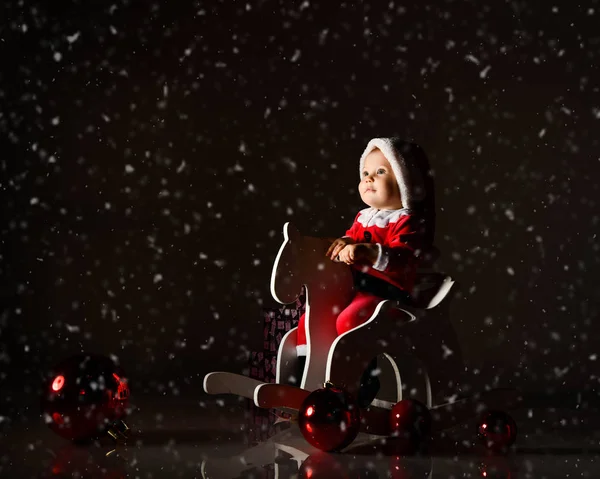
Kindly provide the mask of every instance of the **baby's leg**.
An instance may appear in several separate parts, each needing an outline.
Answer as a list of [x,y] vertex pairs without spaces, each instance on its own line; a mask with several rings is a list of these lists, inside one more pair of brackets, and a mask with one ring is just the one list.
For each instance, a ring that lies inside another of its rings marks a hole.
[[296,348],[298,356],[306,356],[307,352],[307,342],[305,324],[305,314],[302,314],[299,320],[297,332],[297,344]]
[[300,386],[302,378],[306,363],[307,347],[307,341],[305,325],[305,314],[302,314],[299,320],[297,332],[297,346],[296,344],[297,357],[296,370],[294,379],[291,381],[293,385]]
[[336,323],[337,334],[340,335],[362,324],[370,318],[378,305],[384,299],[371,294],[359,291],[356,294],[349,305],[338,315]]

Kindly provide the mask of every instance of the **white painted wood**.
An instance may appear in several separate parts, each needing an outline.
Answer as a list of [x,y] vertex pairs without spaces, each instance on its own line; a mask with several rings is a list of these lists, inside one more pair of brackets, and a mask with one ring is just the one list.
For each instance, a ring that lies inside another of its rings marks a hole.
[[209,394],[233,394],[252,399],[254,398],[254,391],[256,387],[266,383],[243,375],[226,372],[211,372],[205,376],[203,383],[204,391]]
[[426,309],[431,309],[439,305],[447,296],[450,292],[455,282],[447,275],[437,289],[437,291],[426,306]]
[[417,270],[417,276],[412,294],[412,298],[413,306],[417,309],[424,310],[434,308],[440,304],[443,300],[447,298],[455,283],[453,279],[450,277],[432,270]]
[[263,408],[276,408],[280,409],[285,408],[291,411],[296,412],[300,409],[301,405],[304,400],[310,393],[310,391],[288,385],[280,384],[263,384],[256,387],[254,391],[254,402],[256,406]]

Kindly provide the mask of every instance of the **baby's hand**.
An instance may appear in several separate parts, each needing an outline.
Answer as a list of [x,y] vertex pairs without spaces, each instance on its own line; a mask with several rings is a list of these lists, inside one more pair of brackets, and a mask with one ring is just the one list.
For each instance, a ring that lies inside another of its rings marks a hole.
[[351,238],[347,237],[348,238],[339,238],[334,240],[327,251],[326,256],[330,258],[331,260],[335,261],[338,255],[345,247],[345,246],[353,244],[355,242]]
[[353,264],[357,258],[357,245],[351,244],[352,245],[347,245],[340,251],[339,256],[339,261],[345,263],[349,265]]
[[358,243],[360,244],[352,244],[345,246],[339,254],[339,260],[349,265],[356,263],[364,263],[373,264],[377,257],[377,252],[374,246],[370,244]]

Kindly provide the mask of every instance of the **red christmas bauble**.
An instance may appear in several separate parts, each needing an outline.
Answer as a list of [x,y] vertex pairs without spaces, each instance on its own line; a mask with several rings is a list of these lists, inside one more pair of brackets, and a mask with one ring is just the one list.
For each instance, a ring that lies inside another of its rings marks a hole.
[[109,358],[101,355],[89,354],[77,354],[54,367],[43,387],[41,406],[44,420],[52,430],[64,438],[76,442],[86,442],[97,438],[104,434],[112,425],[126,417],[129,397],[129,389],[125,375],[118,365]]
[[414,440],[422,440],[429,436],[431,432],[431,415],[426,405],[414,399],[406,399],[400,401],[391,408],[390,415],[390,423],[391,435],[394,437],[404,438]]
[[487,411],[481,418],[478,424],[477,431],[478,437],[487,448],[494,450],[503,450],[508,448],[515,442],[517,434],[517,427],[515,422],[511,416],[501,411]]
[[347,470],[339,462],[335,460],[334,456],[326,453],[319,453],[311,455],[304,460],[298,472],[298,477],[301,479],[323,479],[327,478],[348,479],[349,477]]
[[360,425],[360,411],[355,399],[345,391],[328,383],[325,388],[313,391],[304,400],[299,411],[298,420],[300,429],[305,439],[313,446],[323,451],[333,451],[340,450],[352,443],[358,433]]

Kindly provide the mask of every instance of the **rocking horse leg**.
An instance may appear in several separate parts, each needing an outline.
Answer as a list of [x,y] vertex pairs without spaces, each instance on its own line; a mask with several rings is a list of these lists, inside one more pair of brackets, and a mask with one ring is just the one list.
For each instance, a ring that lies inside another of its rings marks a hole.
[[[380,354],[384,353],[385,347],[376,343],[363,343],[357,344],[354,340],[360,340],[358,333],[352,340],[340,341],[332,347],[331,361],[328,365],[328,381],[344,389],[353,396],[357,398],[364,396],[365,391],[361,391],[361,379],[366,378],[367,374],[377,374],[379,370],[383,372],[383,366]],[[392,360],[385,367],[385,372],[393,374],[378,374],[376,380],[380,386],[379,391],[372,391],[376,394],[384,392],[386,400],[395,404],[401,395],[399,371],[394,367],[396,363]],[[372,371],[368,368],[372,360],[379,357],[376,370]],[[381,384],[385,384],[382,391]]]
[[397,360],[386,353],[377,356],[377,369],[374,371],[367,370],[362,376],[369,373],[376,376],[380,387],[376,394],[376,398],[372,401],[372,405],[386,409],[391,409],[398,401],[402,399],[402,388],[398,385],[401,385],[404,379],[404,375],[400,371]]
[[[379,323],[385,321],[389,322],[388,314],[395,303],[389,301],[382,301],[377,307],[369,320],[336,338],[329,351],[327,363],[326,378],[334,384],[344,387],[351,394],[357,396],[360,385],[361,376],[373,359],[389,350],[388,342],[383,340],[387,335],[382,332]],[[399,372],[387,354],[385,357],[390,359],[390,364],[386,366],[385,371],[390,371],[393,376],[386,380],[392,380],[396,389],[395,397],[401,397]],[[390,386],[386,384],[386,395],[391,401],[395,395],[388,392]],[[407,323],[412,318],[407,314],[406,319]]]
[[[397,377],[400,378],[398,395],[396,401],[404,399],[415,399],[429,407],[433,406],[429,372],[428,368],[423,361],[413,355],[405,354],[398,354],[400,355],[389,356],[389,360],[394,364],[397,372]],[[372,403],[390,409],[395,404],[384,400],[383,396],[379,395]]]
[[297,339],[297,327],[287,332],[283,337],[278,350],[276,377],[276,383],[281,384],[286,384],[291,383],[296,386],[300,386],[302,379],[302,374],[298,374],[297,368],[298,358],[296,349]]

